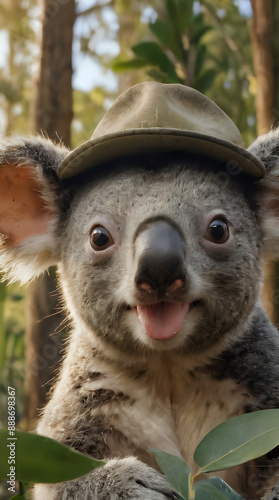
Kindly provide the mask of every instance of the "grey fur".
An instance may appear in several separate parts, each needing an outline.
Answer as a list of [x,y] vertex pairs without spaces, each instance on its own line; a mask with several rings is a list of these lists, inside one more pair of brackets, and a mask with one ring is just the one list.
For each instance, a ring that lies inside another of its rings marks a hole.
[[[150,448],[158,448],[183,457],[193,466],[193,452],[200,439],[215,426],[230,417],[261,409],[279,407],[279,332],[271,325],[261,304],[262,267],[264,251],[278,252],[278,219],[279,131],[258,139],[250,148],[267,166],[267,177],[259,182],[241,175],[229,174],[225,166],[197,156],[175,154],[139,157],[116,162],[62,183],[55,179],[55,169],[67,151],[38,139],[2,146],[0,164],[30,165],[38,182],[36,196],[43,204],[42,214],[50,219],[44,234],[40,231],[16,245],[9,244],[4,229],[0,255],[2,266],[11,278],[31,279],[52,262],[57,263],[65,301],[72,324],[72,333],[63,366],[50,401],[38,426],[38,432],[56,439],[80,451],[107,462],[106,466],[82,478],[65,484],[35,486],[35,500],[116,500],[125,499],[152,500],[175,499],[174,495],[159,472]],[[246,498],[279,499],[275,489],[279,468],[277,449],[267,456],[253,463],[219,474]],[[167,340],[157,340],[147,335],[138,321],[134,308],[139,304],[153,304],[162,301],[192,304],[177,335]],[[90,229],[101,224],[111,232],[115,245],[102,252],[93,252],[89,241]],[[165,279],[150,286],[147,261],[146,237],[154,243]],[[210,243],[206,236],[210,222],[215,219],[228,220],[230,237],[222,244]],[[169,240],[162,238],[158,247],[153,237],[166,227],[166,238],[177,238],[171,259],[179,260],[179,276],[175,266],[168,272]],[[147,277],[144,283],[134,281],[140,270]],[[5,206],[0,202],[0,210],[5,218]],[[177,274],[173,284],[172,272]]]

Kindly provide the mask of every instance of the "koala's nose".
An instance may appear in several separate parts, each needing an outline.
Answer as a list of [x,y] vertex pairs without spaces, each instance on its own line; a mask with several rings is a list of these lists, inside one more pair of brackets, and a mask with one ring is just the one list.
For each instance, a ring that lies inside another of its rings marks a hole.
[[183,253],[183,240],[177,229],[169,223],[165,221],[154,221],[143,227],[137,235],[135,242],[136,256],[138,263],[135,279],[136,284],[140,289],[150,293],[154,291],[161,293],[174,292],[183,286],[185,282],[185,275]]

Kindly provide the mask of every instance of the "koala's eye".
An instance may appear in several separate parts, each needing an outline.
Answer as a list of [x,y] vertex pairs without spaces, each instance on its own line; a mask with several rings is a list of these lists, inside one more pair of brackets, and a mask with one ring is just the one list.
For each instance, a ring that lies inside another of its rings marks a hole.
[[227,224],[224,220],[218,219],[216,219],[211,222],[206,231],[205,235],[205,239],[209,241],[217,244],[221,244],[226,242],[228,240],[229,236],[229,229]]
[[114,241],[110,233],[105,227],[101,226],[97,226],[93,227],[90,233],[90,243],[92,247],[95,251],[101,251],[106,249],[113,245],[114,245]]

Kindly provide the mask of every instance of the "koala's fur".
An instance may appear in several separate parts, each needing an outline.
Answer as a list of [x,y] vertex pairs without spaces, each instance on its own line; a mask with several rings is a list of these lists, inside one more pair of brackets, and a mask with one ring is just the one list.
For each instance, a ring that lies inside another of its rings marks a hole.
[[[267,317],[261,304],[262,267],[264,250],[278,255],[279,179],[279,130],[258,139],[249,149],[266,164],[267,176],[259,181],[242,175],[228,176],[225,166],[196,155],[179,154],[139,156],[116,161],[67,181],[59,182],[54,172],[68,150],[39,138],[17,142],[2,141],[0,153],[0,226],[1,240],[0,263],[10,280],[20,279],[26,282],[55,262],[58,266],[60,281],[73,327],[66,357],[51,399],[38,426],[38,431],[84,453],[107,461],[106,465],[82,478],[64,484],[35,486],[35,500],[115,500],[126,499],[151,500],[176,499],[175,495],[159,472],[149,448],[156,448],[183,457],[192,467],[194,449],[207,432],[228,418],[261,409],[279,407],[279,335]],[[219,474],[245,498],[272,500],[279,498],[276,486],[279,469],[278,449],[252,463]],[[191,304],[179,332],[171,338],[160,340],[147,335],[137,317],[136,306],[161,302]],[[146,234],[157,245],[152,233],[161,235],[166,228],[166,241],[162,239],[165,254],[161,272],[170,275],[169,286],[164,289],[158,276],[158,289],[141,286],[135,279],[144,255],[153,250],[144,246]],[[110,233],[115,244],[99,253],[90,247],[90,230],[95,225],[103,225]],[[228,221],[230,236],[224,243],[213,243],[206,238],[208,225],[218,216]],[[171,273],[176,272],[175,265],[166,270],[172,239],[183,268],[183,286],[173,286]]]

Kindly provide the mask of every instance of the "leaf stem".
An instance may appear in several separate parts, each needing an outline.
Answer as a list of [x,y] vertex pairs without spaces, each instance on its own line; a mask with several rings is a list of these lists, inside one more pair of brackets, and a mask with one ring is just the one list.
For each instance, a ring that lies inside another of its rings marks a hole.
[[190,472],[188,479],[188,499],[191,500],[195,500],[195,489],[194,491],[193,486],[194,476]]

